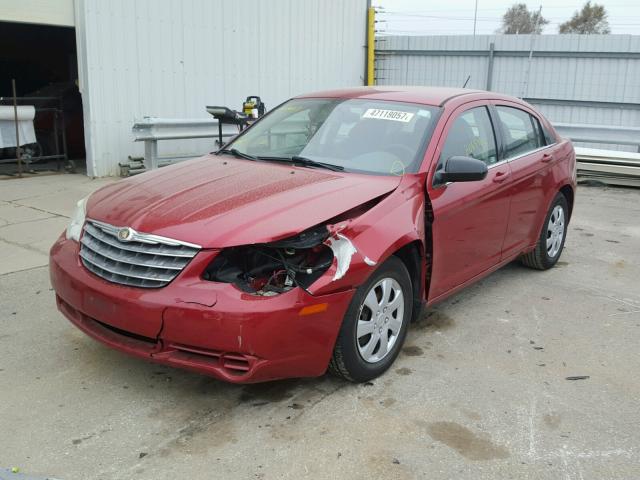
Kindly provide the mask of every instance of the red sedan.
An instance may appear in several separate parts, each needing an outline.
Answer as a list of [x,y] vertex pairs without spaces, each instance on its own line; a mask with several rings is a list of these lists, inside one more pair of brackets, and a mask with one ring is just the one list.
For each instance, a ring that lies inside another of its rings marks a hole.
[[535,269],[550,269],[561,255],[576,189],[575,155],[570,141],[559,137],[546,119],[522,100],[489,92],[457,89],[373,87],[314,93],[289,100],[265,116],[216,153],[110,184],[80,202],[67,230],[51,248],[50,274],[59,309],[84,333],[118,350],[154,361],[193,370],[238,383],[321,375],[328,369],[350,381],[363,382],[382,374],[396,359],[411,323],[428,307],[515,259]]

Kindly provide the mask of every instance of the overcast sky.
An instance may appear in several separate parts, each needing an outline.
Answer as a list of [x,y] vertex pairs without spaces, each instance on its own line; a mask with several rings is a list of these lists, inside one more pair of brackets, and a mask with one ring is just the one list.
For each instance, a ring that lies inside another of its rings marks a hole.
[[[473,34],[475,0],[373,0],[373,6],[384,7],[386,13],[378,15],[377,19],[385,21],[377,24],[377,29],[390,34],[421,34],[425,35],[466,34]],[[640,34],[640,0],[623,0],[599,1],[594,2],[605,5],[612,34]],[[529,10],[537,10],[542,4],[542,15],[550,21],[543,33],[554,34],[558,32],[558,25],[571,17],[575,11],[582,7],[584,1],[574,2],[569,0],[526,1]],[[476,29],[476,34],[493,34],[501,25],[501,17],[509,7],[519,1],[507,0],[478,0],[478,7]]]

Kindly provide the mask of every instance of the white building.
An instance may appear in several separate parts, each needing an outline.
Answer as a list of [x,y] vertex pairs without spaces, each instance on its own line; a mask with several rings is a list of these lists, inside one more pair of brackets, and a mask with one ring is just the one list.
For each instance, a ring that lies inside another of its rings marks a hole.
[[[0,0],[0,43],[5,45],[8,38],[16,39],[13,51],[4,57],[13,59],[12,67],[0,68],[0,96],[5,94],[11,78],[17,78],[19,85],[36,85],[37,81],[53,81],[40,72],[41,78],[31,78],[20,65],[30,62],[40,66],[48,64],[68,81],[76,81],[82,98],[82,111],[88,176],[118,175],[118,162],[125,162],[129,155],[142,155],[143,146],[133,142],[131,129],[134,122],[148,116],[171,118],[209,118],[204,106],[214,104],[239,109],[247,95],[259,95],[270,109],[293,95],[309,91],[364,84],[367,0]],[[176,153],[193,151],[193,143],[166,146]]]

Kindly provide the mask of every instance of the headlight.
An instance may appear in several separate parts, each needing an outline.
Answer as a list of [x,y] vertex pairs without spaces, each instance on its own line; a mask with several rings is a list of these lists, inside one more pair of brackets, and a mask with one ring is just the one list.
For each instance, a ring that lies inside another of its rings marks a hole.
[[70,222],[66,230],[66,238],[79,242],[81,232],[86,216],[86,205],[88,198],[88,196],[84,198],[77,202],[76,207],[71,217]]
[[333,250],[323,243],[329,235],[326,226],[322,225],[308,230],[290,238],[267,244],[258,244],[227,248],[218,255],[207,268],[203,275],[206,280],[233,284],[238,288],[248,293],[263,296],[271,296],[286,292],[297,286],[306,289],[325,272],[329,269],[333,260]]

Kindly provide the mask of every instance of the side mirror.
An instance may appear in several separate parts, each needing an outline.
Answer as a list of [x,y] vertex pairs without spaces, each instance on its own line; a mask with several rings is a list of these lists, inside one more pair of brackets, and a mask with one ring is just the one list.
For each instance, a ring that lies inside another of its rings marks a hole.
[[454,156],[447,159],[442,167],[436,172],[434,179],[436,184],[443,184],[449,182],[466,182],[483,180],[487,175],[487,165],[482,161],[471,157],[463,156]]

